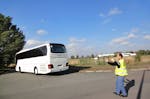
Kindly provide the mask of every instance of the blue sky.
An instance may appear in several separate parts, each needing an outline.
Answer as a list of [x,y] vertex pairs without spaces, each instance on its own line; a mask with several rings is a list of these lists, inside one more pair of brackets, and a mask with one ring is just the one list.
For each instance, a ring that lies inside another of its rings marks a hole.
[[62,43],[66,45],[70,55],[89,55],[93,53],[95,54],[104,53],[110,53],[118,51],[135,51],[141,49],[150,49],[150,10],[149,12],[150,6],[150,0],[0,0],[0,13],[1,13],[7,16],[11,16],[13,19],[13,24],[16,24],[23,32],[26,38],[26,43],[25,48],[27,48],[47,42],[53,42]]

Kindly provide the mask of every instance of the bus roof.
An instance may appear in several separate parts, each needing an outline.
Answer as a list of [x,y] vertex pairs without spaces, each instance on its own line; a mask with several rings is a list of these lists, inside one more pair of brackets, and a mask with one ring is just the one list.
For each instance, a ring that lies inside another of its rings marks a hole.
[[16,53],[17,54],[28,51],[34,49],[44,46],[46,46],[50,44],[59,44],[64,45],[60,43],[46,43],[44,44],[43,44],[36,46],[30,48],[24,49]]

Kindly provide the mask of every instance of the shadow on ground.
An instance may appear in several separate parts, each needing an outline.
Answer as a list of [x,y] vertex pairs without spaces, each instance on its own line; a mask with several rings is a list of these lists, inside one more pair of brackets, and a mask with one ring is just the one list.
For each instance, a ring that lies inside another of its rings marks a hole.
[[2,68],[4,69],[0,69],[0,75],[5,74],[12,73],[16,72],[14,68]]
[[[48,75],[59,76],[60,75],[64,75],[74,73],[80,72],[78,71],[82,70],[87,69],[91,67],[77,66],[69,66],[69,69],[65,71],[53,73],[49,73]],[[0,75],[5,74],[12,73],[16,72],[14,68],[6,68],[4,69],[0,69]]]
[[74,73],[80,72],[78,71],[82,70],[87,69],[91,67],[78,66],[69,66],[69,69],[65,71],[53,73],[47,74],[50,75],[57,75],[55,76],[59,75],[57,76],[61,75],[64,75]]

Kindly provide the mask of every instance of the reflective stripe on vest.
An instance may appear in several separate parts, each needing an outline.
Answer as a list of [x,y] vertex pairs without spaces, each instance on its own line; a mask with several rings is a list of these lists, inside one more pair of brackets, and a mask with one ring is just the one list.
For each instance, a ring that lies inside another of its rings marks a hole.
[[119,59],[120,67],[119,69],[116,65],[115,74],[115,75],[122,76],[127,76],[128,75],[125,62],[124,63],[124,59],[121,59],[120,61]]

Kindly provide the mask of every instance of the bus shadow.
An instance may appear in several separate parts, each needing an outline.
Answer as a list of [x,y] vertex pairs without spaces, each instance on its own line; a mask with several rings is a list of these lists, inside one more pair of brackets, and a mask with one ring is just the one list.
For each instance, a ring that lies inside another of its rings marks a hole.
[[57,76],[62,75],[71,74],[72,73],[76,73],[82,70],[90,68],[91,67],[79,66],[69,66],[69,69],[65,71],[53,73],[47,74],[50,75]]

